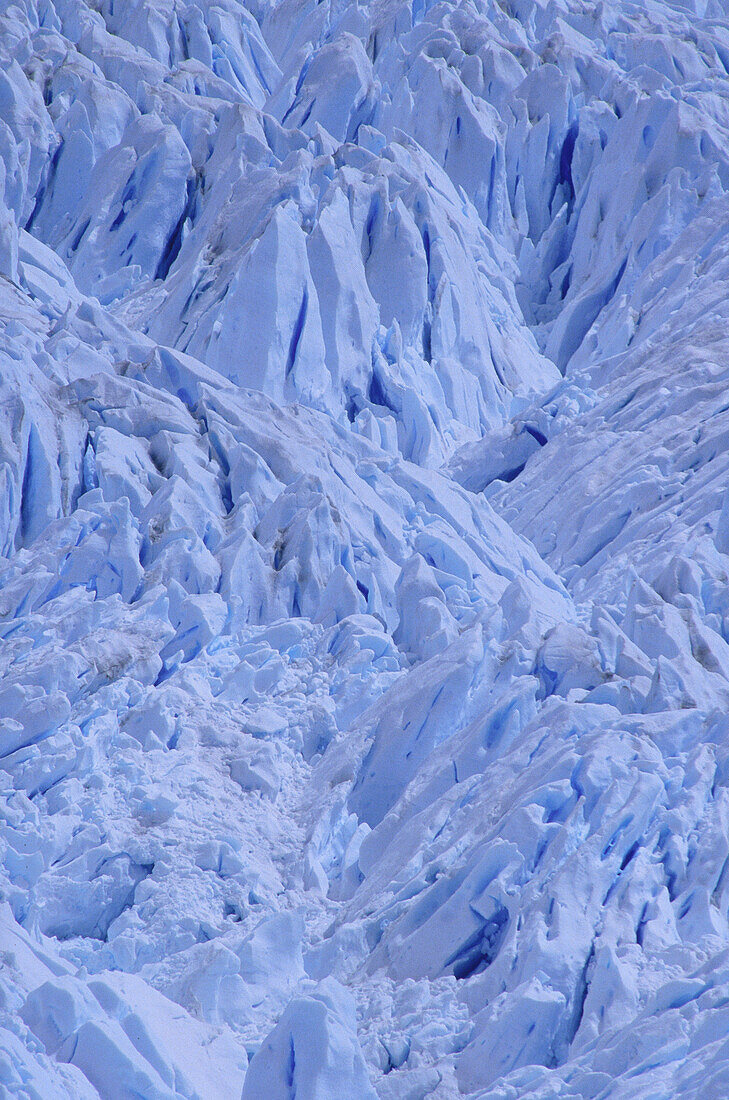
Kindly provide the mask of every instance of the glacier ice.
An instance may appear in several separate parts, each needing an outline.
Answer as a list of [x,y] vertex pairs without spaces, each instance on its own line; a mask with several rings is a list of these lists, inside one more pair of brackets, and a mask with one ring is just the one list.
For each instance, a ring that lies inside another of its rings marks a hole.
[[729,29],[722,0],[459,0],[323,0],[8,0],[0,15],[0,1098],[308,1100],[725,1097],[729,1092],[729,403],[727,399],[729,248]]

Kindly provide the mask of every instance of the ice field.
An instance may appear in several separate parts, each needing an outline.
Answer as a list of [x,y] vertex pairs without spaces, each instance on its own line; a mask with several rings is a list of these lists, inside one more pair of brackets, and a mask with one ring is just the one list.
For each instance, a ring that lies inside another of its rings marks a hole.
[[724,1100],[729,1094],[729,4],[721,0],[0,0],[0,1099],[5,1100]]

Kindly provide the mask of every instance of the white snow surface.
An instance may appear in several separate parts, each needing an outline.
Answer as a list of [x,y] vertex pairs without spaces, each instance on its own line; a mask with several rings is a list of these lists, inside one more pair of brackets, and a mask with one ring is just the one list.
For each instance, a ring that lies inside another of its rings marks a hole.
[[477,1100],[720,1097],[729,1095],[729,10],[718,0],[0,0],[0,1097],[4,1100]]

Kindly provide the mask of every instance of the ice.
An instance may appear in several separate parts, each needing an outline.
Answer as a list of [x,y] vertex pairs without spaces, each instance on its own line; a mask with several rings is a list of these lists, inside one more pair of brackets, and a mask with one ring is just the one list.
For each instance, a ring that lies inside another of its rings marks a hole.
[[[21,1016],[58,1062],[77,1066],[100,1095],[110,1095],[121,1089],[154,1100],[177,1096],[189,1098],[225,1096],[243,1082],[245,1057],[235,1043],[210,1031],[134,976],[110,973],[86,982],[68,977],[46,982],[32,992],[21,1009]],[[165,1057],[159,1053],[164,1044]]]
[[369,1082],[366,1067],[355,1034],[354,1006],[346,991],[331,979],[326,979],[309,996],[297,998],[290,1003],[276,1027],[253,1058],[246,1079],[241,1100],[251,1100],[265,1094],[277,1100],[299,1093],[315,1100],[334,1100],[344,1093],[353,1100],[375,1100],[376,1094]]
[[13,0],[0,14],[0,1098],[214,1097],[396,1100],[726,1095],[729,924],[729,558],[727,375],[728,36],[719,0],[479,3],[138,0]]

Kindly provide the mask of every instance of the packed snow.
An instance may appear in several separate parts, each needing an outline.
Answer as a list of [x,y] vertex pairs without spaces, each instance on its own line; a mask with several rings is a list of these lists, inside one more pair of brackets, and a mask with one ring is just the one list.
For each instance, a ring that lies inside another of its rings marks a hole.
[[729,17],[725,0],[2,0],[0,25],[0,1098],[27,1100],[552,1100],[723,1098],[729,1095]]

